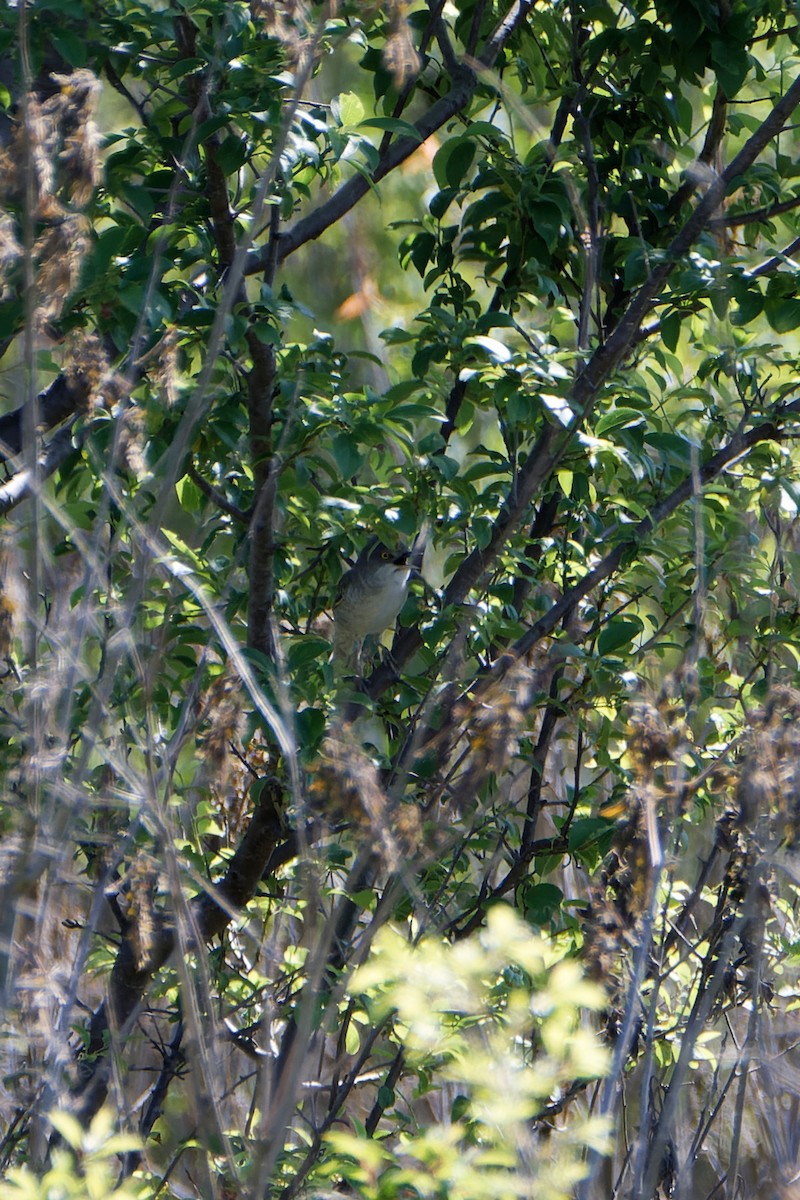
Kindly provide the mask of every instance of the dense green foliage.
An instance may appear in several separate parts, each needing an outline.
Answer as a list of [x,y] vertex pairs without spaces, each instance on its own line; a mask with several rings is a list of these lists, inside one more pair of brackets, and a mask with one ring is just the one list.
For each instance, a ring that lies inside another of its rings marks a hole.
[[[626,1197],[785,1194],[800,1166],[785,1055],[797,996],[796,850],[800,829],[798,570],[798,285],[798,16],[780,0],[312,3],[229,0],[28,0],[0,15],[0,344],[6,365],[0,647],[6,666],[0,715],[4,909],[0,924],[0,974],[6,1016],[4,1194],[100,1194],[122,1165],[119,1195],[291,1197],[336,1189],[365,1198]],[[342,678],[330,660],[330,608],[339,576],[372,536],[425,549],[392,645],[371,648],[363,678]]]

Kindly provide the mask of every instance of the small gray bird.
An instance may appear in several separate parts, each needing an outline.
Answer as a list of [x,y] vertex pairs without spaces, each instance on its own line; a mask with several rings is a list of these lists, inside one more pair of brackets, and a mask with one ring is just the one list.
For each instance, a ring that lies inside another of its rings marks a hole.
[[340,581],[334,606],[334,629],[333,650],[336,663],[346,670],[359,670],[363,643],[369,635],[379,635],[394,624],[405,601],[411,569],[408,563],[409,551],[401,546],[394,552],[374,538],[360,554],[354,566],[343,575]]

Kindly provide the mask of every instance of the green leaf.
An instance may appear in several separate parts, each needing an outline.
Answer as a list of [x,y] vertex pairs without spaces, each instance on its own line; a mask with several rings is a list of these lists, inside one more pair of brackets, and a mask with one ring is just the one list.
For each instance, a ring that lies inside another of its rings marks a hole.
[[66,29],[52,31],[49,38],[67,63],[74,68],[80,68],[85,67],[87,60],[87,53],[88,49],[86,41],[71,31]]
[[292,639],[287,650],[287,663],[289,670],[293,673],[310,663],[319,660],[325,662],[330,655],[331,647],[327,640],[308,633],[299,638]]
[[544,198],[540,198],[533,202],[530,208],[530,218],[536,231],[551,251],[555,248],[565,221],[560,207],[555,203]]
[[334,101],[332,106],[334,115],[343,127],[354,127],[360,125],[364,119],[365,111],[363,103],[355,92],[343,92]]
[[475,336],[465,340],[465,346],[476,346],[486,351],[495,362],[506,363],[512,358],[512,351],[501,342],[496,339],[486,336]]
[[614,828],[606,818],[598,817],[577,818],[570,826],[567,837],[569,850],[574,853],[589,845],[596,845],[599,838],[614,837]]
[[602,436],[614,429],[638,425],[644,423],[644,417],[641,411],[628,407],[620,406],[613,409],[599,418],[595,428],[596,436]]
[[540,927],[548,923],[559,910],[563,900],[563,893],[559,887],[549,883],[538,883],[525,886],[522,893],[522,903],[526,920],[531,924]]
[[800,298],[794,297],[776,298],[768,295],[764,303],[764,313],[771,327],[778,333],[785,333],[800,327]]
[[97,517],[97,505],[93,502],[81,500],[75,500],[63,505],[61,510],[66,522],[77,529],[88,530],[93,528]]
[[471,167],[475,157],[476,149],[474,142],[469,139],[452,139],[444,143],[435,156],[433,162],[434,175],[441,191],[447,187],[457,188]]
[[235,172],[243,165],[247,158],[248,152],[247,144],[243,140],[229,134],[216,149],[215,154],[217,164],[222,172],[227,175]]
[[740,90],[748,73],[750,65],[750,56],[744,48],[731,43],[718,40],[714,40],[711,45],[711,59],[719,83],[728,99],[732,99]]
[[733,324],[739,326],[749,325],[760,315],[764,308],[764,299],[758,287],[754,287],[740,292],[736,294],[736,301],[732,308],[730,319]]
[[360,128],[375,128],[385,131],[398,133],[415,140],[419,143],[423,142],[423,137],[412,123],[398,118],[377,116],[365,119],[360,122]]
[[[305,755],[316,753],[325,733],[327,723],[325,713],[315,708],[304,708],[296,714],[295,721],[298,743],[302,748]],[[329,645],[326,650],[330,651]]]
[[197,485],[189,476],[183,476],[176,484],[176,492],[182,508],[186,511],[192,513],[198,512],[204,503],[204,497]]
[[665,345],[671,352],[675,352],[679,340],[682,321],[682,314],[676,311],[673,311],[662,318],[660,326],[660,336]]
[[614,618],[604,627],[599,636],[597,645],[599,654],[603,656],[611,653],[628,644],[643,631],[643,624],[641,620],[633,618]]
[[610,848],[615,835],[615,824],[604,817],[587,817],[575,820],[569,828],[568,843],[570,851],[589,871],[593,871]]
[[363,460],[363,455],[359,450],[355,439],[352,435],[340,432],[331,439],[331,450],[337,466],[344,477],[350,477],[356,474]]
[[429,202],[429,210],[432,216],[437,220],[441,220],[444,216],[457,194],[458,189],[453,187],[448,187],[436,193]]

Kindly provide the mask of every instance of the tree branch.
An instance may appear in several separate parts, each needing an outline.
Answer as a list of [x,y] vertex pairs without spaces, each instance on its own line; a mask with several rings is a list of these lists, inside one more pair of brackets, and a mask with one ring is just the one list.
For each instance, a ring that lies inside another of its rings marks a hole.
[[0,488],[0,515],[5,515],[34,493],[34,488],[44,479],[52,475],[73,452],[76,442],[74,431],[76,417],[55,434],[39,458],[35,483],[29,468],[21,468],[5,483]]
[[255,498],[253,514],[248,531],[250,543],[248,612],[248,646],[272,657],[273,653],[271,626],[274,590],[274,555],[275,551],[274,518],[279,473],[278,456],[272,453],[272,410],[276,363],[273,347],[262,344],[251,325],[246,336],[253,364],[247,378],[248,408],[250,427],[250,456],[255,485]]
[[219,509],[240,522],[247,523],[252,515],[252,511],[242,509],[228,501],[224,495],[201,475],[193,464],[189,463],[187,473],[202,493]]
[[[650,513],[635,526],[631,536],[618,543],[596,566],[562,596],[560,600],[523,635],[487,674],[487,680],[500,678],[512,663],[529,652],[541,638],[550,634],[561,621],[572,613],[579,602],[614,572],[626,556],[640,544],[663,521],[692,496],[696,479],[690,474],[663,500],[654,505]],[[698,470],[700,484],[704,486],[718,477],[731,464],[754,446],[765,441],[781,441],[786,435],[786,430],[777,423],[777,419],[800,414],[800,398],[781,408],[775,419],[766,421],[745,431],[739,431]]]
[[800,207],[800,195],[771,205],[741,213],[727,214],[709,221],[710,227],[735,227],[748,224],[765,222],[776,216]]
[[[124,1037],[137,1017],[147,989],[157,971],[167,962],[175,947],[175,932],[153,913],[155,931],[146,963],[139,961],[128,937],[123,938],[111,972],[107,998],[93,1013],[89,1027],[89,1036],[80,1065],[81,1071],[76,1092],[81,1101],[77,1111],[81,1120],[89,1121],[106,1100],[110,1073],[109,1033]],[[265,788],[223,879],[193,901],[197,929],[205,942],[218,935],[252,898],[264,874],[289,845],[296,851],[297,836],[286,828],[283,816],[283,793],[277,785]]]
[[[43,391],[38,396],[38,419],[40,427],[50,429],[85,409],[90,393],[90,388],[85,378],[62,373]],[[23,439],[22,433],[26,411],[25,404],[0,417],[0,463],[22,452]]]
[[[280,236],[276,259],[279,264],[301,246],[316,239],[337,222],[367,194],[371,187],[392,172],[416,150],[418,146],[467,105],[478,84],[477,75],[467,66],[460,63],[458,71],[452,74],[452,87],[448,94],[434,104],[416,124],[418,136],[401,138],[389,147],[367,180],[359,174],[347,181],[322,205]],[[532,0],[515,0],[488,40],[477,61],[484,68],[491,68],[505,44],[532,7]],[[268,250],[261,249],[252,254],[246,268],[246,274],[258,273],[266,265]]]
[[772,273],[785,263],[786,259],[796,253],[800,246],[800,237],[797,237],[778,255],[772,257],[761,264],[749,273],[751,278],[760,278]]
[[[761,152],[779,132],[800,101],[800,81],[798,77],[724,171],[715,177],[695,209],[664,252],[662,260],[649,275],[604,343],[599,346],[575,380],[566,400],[575,415],[567,428],[547,423],[516,478],[500,510],[488,543],[484,547],[476,546],[459,567],[444,594],[444,605],[458,605],[477,586],[496,559],[506,540],[521,521],[533,497],[560,461],[588,416],[600,389],[634,344],[640,328],[672,271],[706,226],[733,182],[749,168]],[[398,670],[422,645],[417,628],[409,627],[396,639],[392,649],[392,662],[380,665],[367,683],[367,692],[374,699],[397,677]],[[596,584],[587,585],[587,593]]]

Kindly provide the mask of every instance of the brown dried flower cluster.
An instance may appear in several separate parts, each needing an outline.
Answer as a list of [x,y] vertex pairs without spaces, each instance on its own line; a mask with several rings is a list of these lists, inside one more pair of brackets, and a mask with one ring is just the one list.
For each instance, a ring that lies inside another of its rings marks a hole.
[[67,300],[77,285],[82,264],[90,246],[89,222],[82,214],[70,212],[54,203],[47,206],[42,232],[34,243],[33,256],[36,265],[35,282],[37,299],[36,316],[36,328],[43,329],[61,315]]
[[140,478],[146,473],[145,449],[146,415],[144,409],[137,405],[129,405],[122,411],[119,422],[119,433],[118,452],[120,462],[135,476]]
[[6,660],[10,655],[13,647],[14,627],[16,612],[16,606],[0,581],[0,660]]
[[225,672],[216,678],[202,697],[198,723],[201,727],[198,744],[205,761],[210,787],[226,808],[226,814],[236,825],[241,815],[241,806],[236,803],[235,796],[243,798],[247,788],[233,790],[234,796],[230,797],[232,778],[237,761],[231,747],[239,745],[244,731],[245,719],[243,686],[239,676]]
[[[0,201],[5,207],[26,205],[29,186],[34,192],[33,217],[39,230],[32,247],[37,299],[36,324],[41,330],[60,315],[67,299],[77,284],[80,268],[90,245],[89,223],[83,213],[101,179],[100,138],[94,117],[102,85],[89,70],[78,70],[66,75],[52,75],[59,89],[44,101],[31,94],[23,107],[24,121],[17,126],[10,146],[0,154]],[[10,274],[22,256],[21,240],[16,224],[9,211],[0,214],[0,294],[7,294]]]
[[405,859],[417,852],[421,839],[421,827],[418,809],[414,805],[392,802],[383,789],[376,764],[359,745],[351,726],[344,726],[326,739],[313,768],[307,792],[309,803],[313,811],[331,825],[344,821],[371,838],[374,850],[381,855],[390,870],[397,870]]
[[679,744],[687,733],[680,713],[670,706],[666,697],[662,696],[657,704],[645,700],[634,707],[628,725],[627,749],[638,775],[645,775],[657,764],[671,761]]
[[[17,236],[16,224],[11,216],[7,213],[1,213],[0,218],[0,301],[8,298],[11,292],[10,277],[13,270],[21,258],[23,253],[22,246]],[[0,160],[0,173],[3,169],[3,164]]]
[[422,65],[421,59],[414,43],[411,29],[407,14],[409,5],[405,0],[393,0],[389,7],[389,33],[383,49],[383,62],[393,78],[394,87],[399,90],[407,83],[418,75]]
[[469,801],[481,788],[489,775],[500,776],[518,750],[520,739],[529,731],[531,703],[538,679],[537,674],[523,663],[518,663],[507,672],[502,682],[492,686],[479,699],[465,701],[456,706],[452,715],[452,727],[463,731],[469,746],[465,769],[457,778],[452,789],[455,795]]
[[653,785],[633,786],[626,799],[627,813],[617,826],[614,846],[604,860],[590,887],[590,898],[584,929],[584,955],[590,974],[605,983],[609,989],[612,1011],[621,999],[631,964],[630,951],[637,943],[641,920],[652,884],[653,870],[646,824],[648,807],[654,807],[654,796],[646,793]]
[[[653,780],[657,765],[674,761],[679,747],[688,735],[682,709],[673,705],[666,687],[656,702],[645,700],[634,705],[628,724],[627,749],[635,777],[621,804],[622,812],[615,831],[614,844],[591,883],[585,928],[585,957],[590,973],[608,985],[611,1004],[610,1022],[613,1032],[632,962],[631,949],[637,945],[643,916],[648,905],[654,880],[654,854],[657,841],[658,806],[668,793],[664,785]],[[611,816],[607,805],[603,813]]]
[[736,793],[739,825],[755,836],[761,849],[775,848],[780,843],[788,849],[796,849],[800,838],[800,691],[787,687],[776,687],[771,692],[762,711],[757,717],[749,751],[743,763]]
[[157,929],[155,919],[155,897],[158,886],[158,870],[155,860],[148,854],[141,852],[132,862],[119,893],[122,909],[127,922],[126,934],[132,949],[137,970],[146,969],[150,963],[155,946]]
[[311,42],[310,34],[313,27],[313,21],[308,6],[301,0],[250,0],[250,10],[254,22],[259,22],[267,35],[282,43],[289,63],[300,67]]
[[125,395],[127,389],[122,377],[112,370],[108,357],[101,340],[97,335],[86,331],[74,332],[68,335],[64,342],[63,370],[72,393],[76,399],[76,410],[88,413],[101,406],[109,409]]
[[85,208],[100,180],[99,133],[94,119],[101,91],[101,84],[91,71],[80,69],[65,75],[55,74],[51,77],[60,88],[56,93],[41,103],[33,97],[29,100],[29,124],[30,150],[35,170],[38,195],[41,203],[58,196],[75,209]]
[[[218,741],[208,762],[212,772],[216,764],[217,774],[212,779],[213,790],[219,801],[219,811],[224,817],[227,839],[232,843],[253,808],[252,788],[263,780],[275,780],[278,770],[278,756],[274,747],[269,744],[262,729],[257,728],[246,745],[239,746],[238,741],[246,721],[243,699],[241,717],[239,722],[240,732],[231,737],[224,747],[225,755],[220,757],[222,748]],[[233,712],[227,711],[228,732],[231,732]],[[238,681],[239,696],[244,696],[243,685]],[[215,732],[216,739],[224,728],[225,718],[223,713],[223,727]],[[222,705],[227,709],[230,699],[229,695]],[[260,792],[259,801],[263,800],[264,793]]]
[[158,343],[154,366],[150,376],[154,387],[163,398],[167,407],[172,408],[176,401],[178,393],[179,368],[178,353],[178,330],[174,327],[170,327]]

